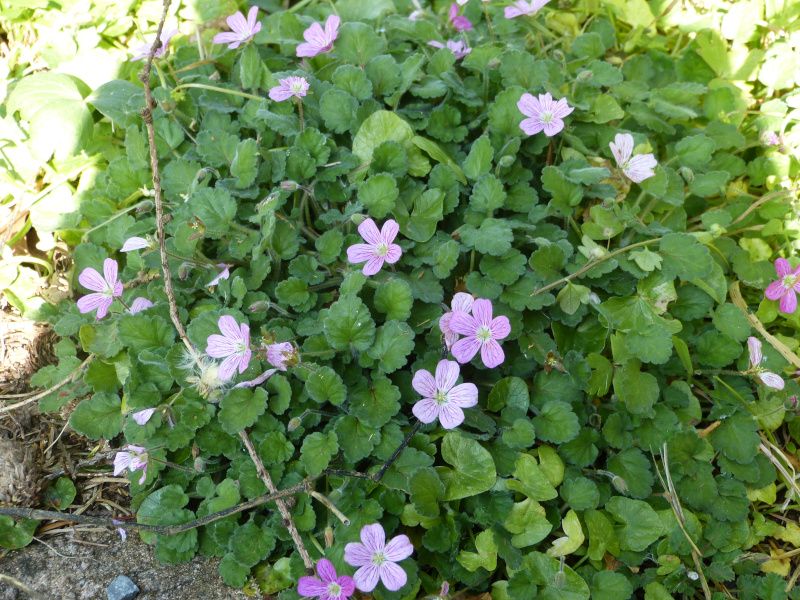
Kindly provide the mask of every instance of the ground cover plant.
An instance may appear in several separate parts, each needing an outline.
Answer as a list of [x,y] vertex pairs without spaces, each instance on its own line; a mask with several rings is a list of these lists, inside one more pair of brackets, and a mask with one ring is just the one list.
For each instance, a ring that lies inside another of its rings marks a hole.
[[[234,6],[210,25],[176,5],[162,21],[160,3],[145,3],[137,15],[151,36],[115,78],[95,86],[67,71],[31,74],[12,82],[3,115],[17,178],[44,165],[52,182],[64,180],[31,211],[31,224],[72,246],[74,299],[52,305],[37,297],[19,261],[4,262],[4,291],[21,312],[55,324],[60,362],[37,373],[33,384],[56,389],[40,401],[40,411],[57,411],[73,403],[71,429],[115,446],[114,474],[128,474],[136,522],[115,521],[123,531],[137,528],[162,562],[221,555],[220,573],[231,586],[258,585],[268,594],[341,598],[368,592],[380,600],[487,593],[499,600],[654,598],[799,598],[789,548],[800,543],[797,521],[798,359],[796,175],[796,42],[790,27],[800,3],[738,2],[717,9],[666,1],[412,3],[340,1],[330,4]],[[0,508],[0,544],[24,546],[36,521],[16,521]],[[75,492],[66,478],[50,488],[53,500]],[[69,125],[53,135],[52,120]]]

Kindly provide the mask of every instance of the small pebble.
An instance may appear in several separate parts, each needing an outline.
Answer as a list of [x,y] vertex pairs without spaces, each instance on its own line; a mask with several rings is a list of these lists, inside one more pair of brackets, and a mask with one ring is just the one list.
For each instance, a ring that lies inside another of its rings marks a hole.
[[138,594],[140,590],[133,581],[124,575],[120,575],[110,584],[106,591],[108,600],[133,600]]

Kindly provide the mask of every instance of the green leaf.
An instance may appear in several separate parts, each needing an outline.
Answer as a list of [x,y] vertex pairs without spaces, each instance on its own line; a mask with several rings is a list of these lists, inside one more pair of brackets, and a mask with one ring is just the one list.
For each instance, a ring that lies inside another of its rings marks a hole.
[[354,463],[359,461],[371,454],[374,448],[381,441],[381,435],[379,431],[360,422],[355,417],[349,416],[345,416],[336,420],[334,429],[338,437],[339,445],[346,459]]
[[572,51],[578,58],[585,59],[597,58],[603,55],[606,49],[602,41],[602,37],[598,33],[592,32],[590,33],[584,33],[576,37],[572,43]]
[[536,437],[534,426],[528,418],[521,418],[515,420],[510,427],[506,428],[502,435],[502,441],[511,448],[517,450],[522,450],[532,447]]
[[295,146],[304,150],[313,158],[317,166],[323,166],[330,158],[331,151],[327,144],[328,138],[318,130],[312,127],[306,127],[295,139]]
[[347,92],[356,98],[357,100],[362,101],[372,97],[372,83],[368,80],[364,70],[353,65],[342,65],[336,69],[333,74],[334,88]]
[[695,174],[694,178],[689,183],[689,188],[692,193],[698,196],[705,197],[709,197],[721,194],[724,190],[724,186],[730,178],[730,174],[726,171],[712,171],[704,174]]
[[252,90],[256,90],[261,87],[263,75],[268,71],[260,57],[255,45],[249,44],[242,52],[238,62],[239,75],[243,88]]
[[587,510],[584,514],[584,518],[586,523],[590,541],[588,555],[593,560],[601,560],[607,551],[614,556],[619,556],[620,552],[619,542],[617,536],[611,523],[604,513],[596,510]]
[[658,399],[659,391],[658,382],[653,375],[640,371],[641,363],[634,359],[629,359],[621,369],[617,369],[613,378],[614,391],[621,401],[625,403],[629,411],[634,414],[640,414],[648,412]]
[[229,231],[229,223],[236,215],[237,208],[236,203],[227,191],[217,188],[203,188],[192,194],[181,208],[181,212],[185,215],[187,222],[195,216],[199,217],[204,223],[207,229],[218,231]]
[[757,456],[760,440],[758,433],[759,428],[758,423],[749,416],[741,416],[737,415],[723,420],[721,425],[711,433],[711,441],[715,450],[719,451],[728,458],[740,464],[750,464]]
[[230,536],[229,547],[238,562],[250,568],[266,558],[275,547],[276,540],[271,528],[266,524],[261,527],[257,526],[252,520],[236,528]]
[[155,350],[171,346],[175,338],[174,328],[159,316],[148,316],[142,313],[132,314],[125,314],[118,320],[118,338],[121,343],[128,348],[129,352],[138,353],[148,350]]
[[350,413],[369,427],[379,428],[388,423],[400,408],[399,400],[401,395],[399,389],[386,377],[382,375],[374,378],[371,383],[360,381],[350,393],[348,402]]
[[410,207],[405,199],[397,204],[393,214],[400,227],[400,232],[407,237],[418,242],[426,242],[435,234],[438,223],[443,219],[443,212],[444,192],[438,189],[429,189],[413,197],[413,210],[409,211]]
[[401,279],[393,279],[377,288],[375,293],[374,306],[377,311],[386,314],[386,319],[391,320],[406,321],[410,315],[413,301],[410,285]]
[[90,398],[80,402],[70,417],[69,423],[71,428],[77,433],[84,435],[92,439],[104,438],[109,440],[114,438],[122,431],[123,417],[121,410],[121,400],[116,394],[96,393]]
[[357,124],[357,119],[358,101],[350,94],[341,90],[329,89],[320,96],[320,113],[324,121],[327,128],[335,133],[342,133],[350,130]]
[[623,574],[612,571],[600,571],[593,575],[590,587],[592,600],[627,600],[633,595],[633,587]]
[[56,161],[62,161],[79,153],[89,142],[93,126],[92,116],[75,82],[68,75],[46,72],[35,74],[22,78],[9,96],[7,107],[9,116],[19,111],[21,118],[28,122],[30,139],[29,146],[34,157],[47,162],[54,153]]
[[400,68],[393,57],[389,55],[382,55],[374,58],[367,63],[365,71],[367,76],[370,80],[375,91],[375,96],[384,96],[392,94],[396,89],[400,82],[401,76]]
[[488,490],[495,484],[496,476],[496,470],[491,454],[476,441],[472,439],[464,437],[459,432],[448,432],[443,439],[441,447],[441,455],[444,461],[453,467],[452,469],[442,466],[435,468],[446,489],[444,501],[450,501],[473,496]]
[[485,530],[476,536],[475,542],[476,552],[475,553],[462,550],[457,557],[457,561],[468,571],[473,572],[482,567],[490,572],[494,571],[497,566],[497,556],[498,548],[494,540],[494,536],[491,530]]
[[512,543],[516,548],[524,548],[539,543],[551,532],[552,526],[545,516],[545,510],[537,501],[531,498],[514,504],[503,524],[504,528],[513,534]]
[[393,320],[386,323],[378,329],[374,344],[367,350],[367,355],[378,361],[379,368],[385,373],[391,373],[403,367],[407,362],[407,358],[414,348],[414,333],[407,323]]
[[64,510],[72,503],[76,496],[77,491],[72,481],[67,477],[60,477],[57,482],[46,489],[43,494],[43,501],[47,504],[59,510]]
[[[144,107],[144,94],[142,88],[126,80],[112,80],[101,85],[97,88],[86,98],[86,102],[91,105],[102,114],[110,119],[121,128],[125,128],[142,123],[139,109]],[[135,102],[131,101],[140,96],[141,107],[137,107]]]
[[363,68],[369,61],[385,52],[386,44],[376,33],[374,28],[364,23],[354,22],[346,22],[339,28],[336,43],[336,53],[340,59],[359,65]]
[[541,469],[535,458],[528,454],[520,454],[515,464],[514,479],[507,479],[506,484],[510,489],[524,493],[528,498],[538,501],[543,501],[555,498],[558,494],[553,486]]
[[573,211],[572,208],[580,204],[583,197],[583,188],[581,185],[568,181],[567,177],[558,167],[548,166],[543,169],[541,178],[542,186],[545,190],[551,194],[552,198],[549,205],[562,216],[571,216]]
[[258,150],[256,140],[251,138],[240,141],[230,166],[230,172],[232,176],[238,178],[235,184],[238,189],[243,189],[249,187],[255,180],[258,170]]
[[534,574],[534,581],[540,588],[536,600],[588,600],[590,595],[589,589],[584,579],[568,566],[563,565],[564,580],[556,586],[556,576],[562,569],[559,559],[554,558],[538,552],[532,552],[524,558],[523,568]]
[[427,153],[433,159],[449,168],[454,173],[456,177],[463,185],[467,185],[467,181],[461,168],[438,144],[422,136],[416,135],[411,140],[415,146]]
[[562,520],[561,526],[566,536],[553,540],[553,545],[547,552],[548,556],[558,557],[565,556],[573,553],[582,545],[585,540],[585,536],[582,529],[576,512],[571,508]]
[[716,328],[722,333],[738,342],[743,342],[749,337],[751,330],[751,326],[749,321],[743,311],[736,305],[729,303],[724,303],[717,307],[712,320]]
[[0,518],[0,546],[9,549],[17,549],[25,547],[33,541],[33,535],[40,521],[24,519],[17,524],[11,516],[2,515]]
[[337,453],[339,448],[337,434],[330,430],[327,434],[317,432],[307,435],[304,440],[301,449],[301,456],[300,461],[307,473],[311,476],[318,476],[329,464],[333,456]]
[[513,249],[500,257],[496,257],[489,255],[483,257],[479,265],[480,271],[494,282],[506,286],[513,284],[516,281],[525,273],[527,260],[518,250]]
[[379,110],[370,115],[361,125],[353,140],[352,151],[364,165],[371,161],[374,149],[385,141],[394,141],[400,144],[407,153],[409,167],[409,174],[420,177],[426,175],[430,170],[430,164],[413,142],[414,132],[410,125],[395,113],[383,110]]
[[742,346],[737,342],[728,336],[712,330],[713,331],[707,331],[700,336],[696,343],[697,359],[702,364],[718,368],[724,367],[732,362],[740,355]]
[[578,435],[580,428],[578,418],[567,403],[556,400],[552,400],[545,403],[541,409],[541,414],[533,419],[537,436],[541,440],[558,444],[570,441]]
[[327,340],[334,349],[349,349],[351,344],[357,350],[364,351],[372,345],[375,335],[375,325],[367,308],[358,296],[350,295],[345,295],[331,306],[323,322],[323,330]]
[[690,281],[696,278],[704,278],[712,272],[712,260],[708,248],[698,242],[695,237],[684,233],[671,233],[664,236],[659,243],[659,252],[663,258],[662,271],[666,277],[671,278],[679,277],[685,281]]
[[494,411],[499,411],[506,407],[514,408],[523,414],[527,413],[529,405],[529,394],[527,386],[521,378],[517,377],[507,377],[494,384],[489,394],[488,403],[489,410]]
[[387,173],[380,173],[370,177],[358,187],[358,198],[364,205],[370,216],[378,219],[382,219],[388,214],[394,210],[396,200],[399,194],[395,179],[393,176]]
[[619,524],[615,528],[621,549],[637,552],[643,551],[664,534],[664,527],[656,512],[644,501],[626,498],[622,496],[614,496],[606,502],[606,509]]
[[310,374],[305,383],[305,388],[311,398],[315,401],[321,404],[328,402],[335,406],[342,404],[346,398],[347,392],[341,377],[330,367],[325,366],[317,369],[316,372]]
[[654,479],[649,460],[639,448],[627,448],[608,460],[607,465],[609,471],[624,480],[627,494],[634,498],[643,499],[649,497],[653,487]]
[[266,411],[268,394],[262,387],[252,388],[236,388],[227,393],[219,403],[220,409],[218,416],[219,421],[225,431],[232,435],[236,435],[241,431],[253,425],[259,417]]
[[484,135],[477,139],[473,144],[468,155],[464,161],[463,166],[463,172],[468,179],[475,181],[486,175],[490,172],[492,165],[493,151],[490,139],[488,135]]
[[487,174],[475,183],[470,199],[470,206],[473,210],[488,213],[491,217],[495,210],[501,209],[507,196],[501,181],[492,174]]
[[501,256],[510,250],[514,236],[512,230],[504,220],[487,218],[481,222],[480,228],[476,228],[470,225],[465,225],[461,227],[460,234],[462,241],[467,247],[472,248],[484,254],[490,254],[494,256]]
[[422,467],[415,470],[409,478],[408,483],[410,494],[409,500],[413,503],[416,512],[425,517],[432,518],[438,517],[440,513],[439,503],[443,501],[445,494],[445,487],[434,469],[430,467]]
[[[533,575],[525,571],[518,571],[508,580],[507,585],[508,598],[512,600],[533,600],[536,598],[538,587],[534,581]],[[493,588],[492,597],[500,600],[501,596],[497,595]]]
[[276,297],[280,302],[288,304],[295,308],[300,307],[306,304],[311,296],[308,290],[308,284],[304,281],[295,277],[289,277],[278,284],[275,289],[275,293]]
[[592,373],[589,386],[587,390],[588,393],[597,396],[604,396],[610,388],[613,372],[613,368],[611,362],[603,356],[596,353],[592,353],[585,357],[592,369]]
[[655,323],[647,325],[642,331],[631,331],[625,337],[625,341],[629,352],[644,362],[656,364],[663,364],[667,362],[672,354],[672,348],[670,332],[660,325]]
[[691,169],[700,169],[710,162],[712,156],[717,147],[714,140],[702,134],[685,137],[676,144],[675,148],[680,164]]

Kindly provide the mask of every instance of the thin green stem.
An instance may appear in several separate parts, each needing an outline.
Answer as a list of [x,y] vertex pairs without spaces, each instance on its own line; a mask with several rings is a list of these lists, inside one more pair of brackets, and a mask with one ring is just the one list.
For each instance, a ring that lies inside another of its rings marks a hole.
[[[126,209],[120,211],[116,214],[108,219],[97,225],[87,230],[82,236],[81,240],[84,244],[87,240],[87,236],[92,232],[103,227],[108,224],[126,214],[131,211],[136,209],[142,205],[143,203],[140,202],[135,205],[131,206]],[[141,194],[141,191],[138,192]]]
[[171,91],[176,91],[185,88],[194,88],[205,89],[243,97],[256,100],[263,100],[263,97],[255,95],[219,87],[202,84],[186,83],[178,86]]

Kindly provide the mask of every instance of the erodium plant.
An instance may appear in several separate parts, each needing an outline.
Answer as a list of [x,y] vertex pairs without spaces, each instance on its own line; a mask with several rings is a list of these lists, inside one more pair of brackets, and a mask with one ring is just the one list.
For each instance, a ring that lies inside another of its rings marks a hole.
[[[794,111],[800,104],[779,61],[758,48],[764,17],[743,14],[755,2],[728,4],[720,35],[692,3],[598,2],[338,2],[271,12],[252,7],[196,27],[171,13],[152,70],[152,144],[164,197],[154,198],[143,88],[133,69],[93,90],[80,106],[95,116],[94,135],[109,141],[91,186],[81,186],[81,206],[55,229],[74,245],[74,300],[29,309],[64,337],[57,347],[60,362],[37,373],[33,384],[60,387],[39,401],[41,411],[71,410],[71,429],[118,449],[113,472],[128,475],[135,520],[113,523],[140,532],[163,562],[219,555],[224,581],[293,600],[302,595],[338,600],[368,592],[379,600],[490,594],[496,600],[667,598],[782,598],[791,562],[769,559],[799,535],[790,516],[800,497],[789,456],[800,440],[797,418],[797,243]],[[15,83],[6,113],[32,119],[24,94],[42,74]],[[0,530],[29,535],[5,515]]]

